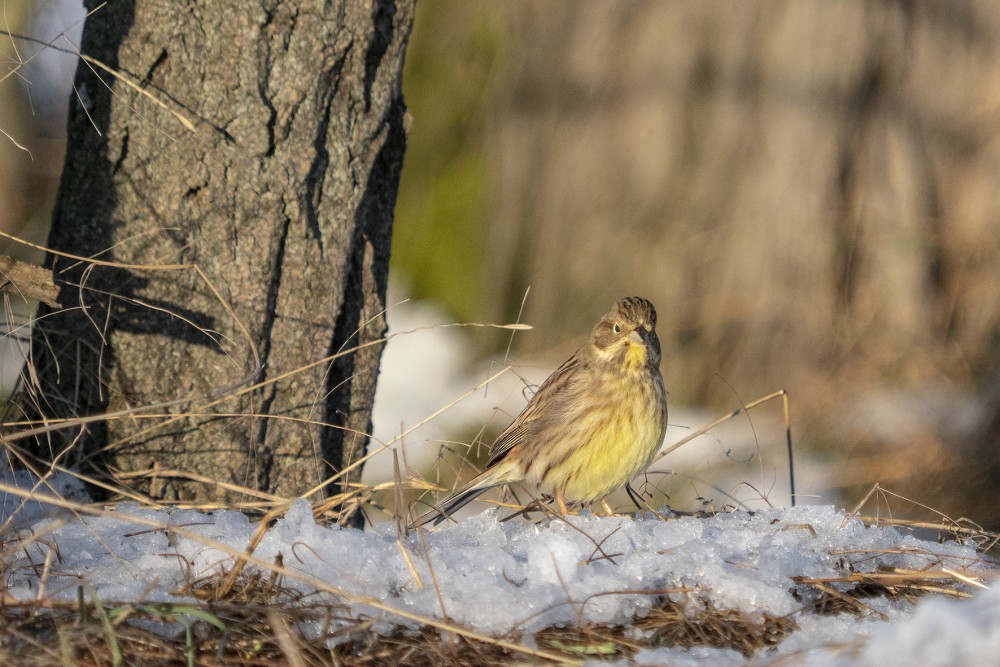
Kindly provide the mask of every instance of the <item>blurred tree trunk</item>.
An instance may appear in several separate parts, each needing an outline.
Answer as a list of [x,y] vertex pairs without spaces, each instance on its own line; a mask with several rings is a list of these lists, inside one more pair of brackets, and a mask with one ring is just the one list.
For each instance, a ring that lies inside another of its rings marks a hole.
[[[193,270],[170,271],[96,266],[55,256],[56,276],[64,281],[63,310],[40,319],[33,349],[37,408],[49,418],[69,417],[148,405],[184,397],[203,398],[243,380],[254,367],[254,345],[263,364],[259,387],[211,406],[207,400],[181,406],[186,415],[176,421],[117,419],[54,435],[47,445],[55,455],[76,439],[68,459],[101,472],[124,473],[138,489],[158,497],[194,500],[220,496],[221,489],[168,475],[134,476],[137,471],[176,469],[285,496],[301,494],[358,458],[366,445],[381,345],[295,372],[338,351],[379,339],[385,333],[384,308],[392,219],[406,137],[400,75],[413,15],[413,0],[250,2],[222,1],[195,5],[143,0],[109,3],[87,20],[81,51],[120,71],[128,84],[95,67],[80,64],[71,111],[69,147],[49,245],[56,250],[134,265],[192,264],[200,268],[221,297]],[[171,112],[152,102],[131,84],[138,84]],[[360,478],[360,467],[342,480],[342,485]],[[189,130],[172,112],[192,121]]]

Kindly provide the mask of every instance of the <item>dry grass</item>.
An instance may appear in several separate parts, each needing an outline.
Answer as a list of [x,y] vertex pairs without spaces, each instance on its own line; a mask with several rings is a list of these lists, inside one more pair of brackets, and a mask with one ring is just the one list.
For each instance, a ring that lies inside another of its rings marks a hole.
[[[278,638],[296,619],[297,614],[283,608],[280,612],[284,630],[278,630],[265,609],[254,609],[253,617],[233,608],[225,636],[204,622],[195,626],[191,643],[182,635],[171,638],[127,624],[115,628],[115,639],[112,644],[104,627],[96,619],[82,619],[80,613],[67,611],[20,619],[8,618],[4,634],[0,641],[0,654],[18,655],[25,665],[113,664],[117,652],[125,663],[153,665],[186,663],[191,655],[197,665],[272,665],[285,663],[307,665],[507,665],[521,657],[490,642],[442,639],[440,634],[431,630],[382,637],[360,622],[356,630],[336,636],[342,642],[330,649],[292,634],[285,643]],[[737,649],[750,656],[755,650],[776,644],[797,626],[790,619],[768,619],[761,623],[735,617],[731,614],[706,615],[692,620],[670,609],[654,611],[655,622],[643,622],[643,630],[649,625],[649,639],[630,639],[622,627],[602,627],[550,629],[536,635],[536,641],[559,660],[570,664],[584,658],[627,658],[641,648],[657,646],[712,646]]]
[[[296,604],[287,599],[269,603],[260,602],[263,590],[247,584],[232,601],[206,603],[197,610],[218,623],[198,619],[191,624],[189,634],[181,631],[169,636],[135,625],[138,620],[171,620],[191,611],[190,605],[104,605],[103,611],[90,601],[72,609],[61,605],[45,605],[42,609],[6,608],[4,629],[0,631],[0,653],[23,656],[24,664],[113,664],[118,654],[128,664],[174,664],[187,662],[190,655],[196,664],[255,665],[282,663],[311,665],[330,664],[426,665],[509,664],[513,658],[541,663],[555,661],[573,663],[582,658],[631,656],[641,648],[705,646],[734,649],[748,656],[779,643],[799,626],[793,617],[752,618],[732,611],[707,609],[694,615],[683,605],[665,598],[633,626],[590,626],[547,629],[534,635],[538,650],[520,655],[495,641],[445,635],[432,628],[383,636],[361,618],[352,627],[306,639],[292,629],[296,622],[346,618],[346,611],[334,605]],[[127,615],[129,621],[108,626],[100,619],[105,612],[119,618]],[[268,595],[281,594],[268,586]]]

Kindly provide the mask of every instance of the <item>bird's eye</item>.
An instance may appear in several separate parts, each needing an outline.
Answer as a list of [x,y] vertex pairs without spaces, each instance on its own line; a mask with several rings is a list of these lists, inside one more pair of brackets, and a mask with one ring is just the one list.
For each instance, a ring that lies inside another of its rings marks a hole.
[[622,328],[620,324],[619,323],[615,323],[613,327],[613,328],[615,334],[620,334],[622,330]]

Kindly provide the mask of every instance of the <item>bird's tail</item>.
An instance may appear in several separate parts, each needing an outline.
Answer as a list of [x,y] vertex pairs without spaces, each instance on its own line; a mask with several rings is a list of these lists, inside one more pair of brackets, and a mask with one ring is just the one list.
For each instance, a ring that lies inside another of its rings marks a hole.
[[492,488],[506,483],[506,470],[500,470],[499,467],[486,471],[472,480],[465,488],[459,491],[414,521],[413,526],[423,526],[431,522],[436,526],[476,498]]
[[423,526],[430,523],[436,526],[445,520],[453,513],[457,511],[492,487],[474,488],[459,493],[448,499],[448,500],[422,516],[415,522],[414,526]]

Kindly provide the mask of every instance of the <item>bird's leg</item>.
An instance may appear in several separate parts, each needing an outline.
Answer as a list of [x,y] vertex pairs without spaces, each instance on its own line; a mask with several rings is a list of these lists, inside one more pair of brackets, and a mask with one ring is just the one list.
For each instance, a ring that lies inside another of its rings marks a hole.
[[604,509],[607,513],[607,517],[612,517],[616,516],[615,512],[612,509],[607,502],[606,499],[602,498],[601,503]]
[[555,494],[555,499],[559,507],[561,513],[564,517],[569,515],[569,511],[560,492],[556,489]]

